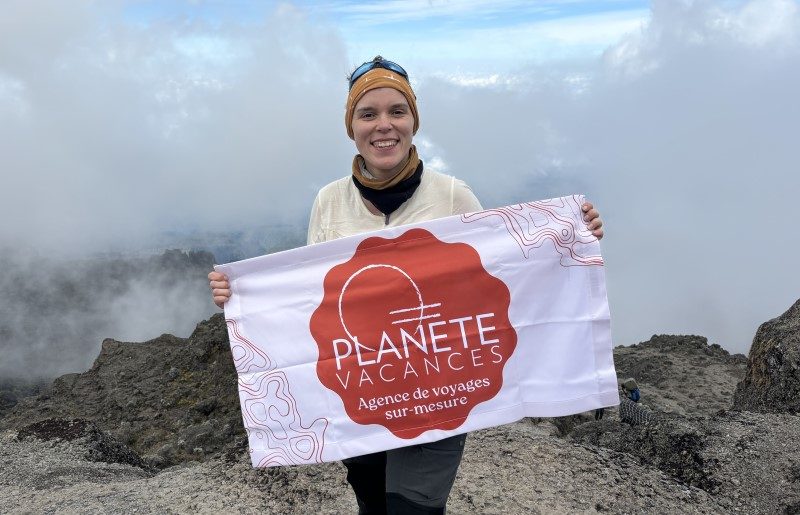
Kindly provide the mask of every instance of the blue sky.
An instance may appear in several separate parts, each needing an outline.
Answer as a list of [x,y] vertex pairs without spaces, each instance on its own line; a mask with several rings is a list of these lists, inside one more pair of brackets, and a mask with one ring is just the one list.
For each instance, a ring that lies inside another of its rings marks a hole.
[[342,1],[320,1],[298,0],[290,2],[225,0],[221,1],[181,1],[148,0],[127,4],[125,11],[132,19],[150,20],[174,17],[194,18],[214,22],[229,20],[244,21],[258,19],[284,3],[301,7],[328,21],[350,28],[363,28],[369,26],[396,27],[400,24],[413,22],[417,24],[415,29],[421,33],[431,29],[440,28],[442,23],[455,27],[468,28],[482,28],[514,25],[519,23],[551,20],[590,15],[649,9],[649,2],[641,0],[606,0],[602,1],[570,0],[465,0],[458,1],[424,0]]
[[464,74],[473,75],[512,71],[518,67],[550,61],[577,60],[595,57],[626,33],[640,29],[649,17],[649,2],[640,0],[614,0],[598,1],[564,0],[560,1],[488,0],[443,1],[429,0],[398,0],[365,2],[333,1],[306,1],[290,2],[174,2],[152,1],[130,4],[126,9],[127,18],[134,23],[159,23],[165,20],[208,23],[213,26],[228,22],[245,24],[258,22],[284,6],[298,7],[311,22],[332,27],[345,42],[353,65],[373,57],[376,50],[422,73]]

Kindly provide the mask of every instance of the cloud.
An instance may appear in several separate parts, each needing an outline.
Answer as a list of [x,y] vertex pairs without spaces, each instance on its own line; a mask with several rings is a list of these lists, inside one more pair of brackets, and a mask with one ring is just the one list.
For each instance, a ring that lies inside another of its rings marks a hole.
[[184,253],[173,251],[150,257],[117,256],[112,258],[68,260],[31,255],[25,252],[0,252],[4,268],[0,286],[10,301],[0,302],[0,355],[0,379],[12,378],[33,381],[52,378],[65,373],[87,370],[97,356],[103,339],[109,337],[122,341],[142,341],[154,338],[166,332],[188,338],[198,321],[218,311],[209,297],[206,275],[211,265],[211,256],[207,253]]
[[[627,318],[621,320],[623,334],[632,335],[636,326],[656,332],[690,332],[704,334],[726,347],[746,352],[758,324],[781,313],[798,298],[800,282],[794,280],[790,257],[800,252],[800,244],[791,236],[794,193],[800,186],[800,164],[793,135],[800,134],[800,104],[793,100],[800,86],[800,19],[795,1],[752,1],[727,11],[712,3],[655,2],[652,26],[638,40],[621,43],[634,49],[635,60],[608,59],[595,95],[600,99],[585,115],[591,125],[576,120],[568,130],[576,135],[594,164],[592,172],[599,173],[598,195],[609,207],[609,214],[627,242],[610,233],[611,279],[620,285],[612,295]],[[765,30],[764,20],[776,11],[788,15],[780,27]],[[637,285],[641,291],[636,299],[628,297]]]
[[[335,28],[309,23],[302,11],[283,5],[265,18],[216,26],[205,22],[176,19],[132,23],[124,18],[124,4],[53,2],[15,2],[0,19],[0,178],[4,194],[0,209],[0,253],[5,271],[0,285],[6,294],[0,303],[1,377],[45,377],[86,368],[96,356],[103,337],[140,341],[167,332],[186,337],[197,322],[217,309],[210,303],[206,275],[210,259],[190,276],[146,264],[141,256],[174,245],[170,233],[187,242],[187,235],[212,231],[251,235],[258,228],[258,248],[275,248],[273,239],[287,240],[268,227],[287,223],[303,225],[318,187],[348,172],[353,148],[342,127],[347,65],[343,43]],[[138,264],[136,272],[124,277],[97,275],[100,268],[116,270],[115,260],[86,259],[110,251]]]
[[596,11],[598,5],[584,2],[526,2],[524,6],[513,6],[517,2],[499,3],[476,2],[472,3],[455,2],[435,3],[429,7],[413,6],[405,2],[387,3],[347,6],[359,12],[369,10],[362,15],[350,13],[341,20],[350,53],[361,60],[371,58],[377,51],[386,57],[400,61],[418,76],[436,73],[450,75],[478,74],[489,77],[499,74],[506,74],[522,65],[533,63],[548,63],[595,56],[629,32],[638,31],[648,18],[650,12],[644,8],[632,8],[628,5],[603,4],[604,10]]
[[[577,15],[534,21],[517,21],[489,26],[446,27],[423,37],[426,47],[436,49],[425,64],[431,69],[436,69],[435,60],[439,60],[438,68],[445,67],[447,58],[462,61],[479,61],[490,63],[495,69],[509,62],[523,63],[555,61],[580,56],[599,54],[609,45],[615,43],[622,36],[628,33],[638,31],[648,18],[648,10],[623,11]],[[377,38],[373,39],[367,38],[367,43],[378,44]]]
[[120,12],[104,12],[101,20],[88,4],[70,5],[54,2],[42,17],[43,4],[21,2],[14,11],[17,21],[33,31],[3,32],[0,56],[0,173],[6,191],[14,191],[0,206],[0,237],[5,241],[57,249],[103,248],[120,242],[143,241],[156,231],[181,227],[222,227],[287,219],[303,219],[318,186],[344,172],[332,163],[347,163],[351,145],[340,124],[348,64],[340,37],[334,28],[309,23],[302,12],[286,5],[257,22],[216,27],[202,22],[126,24]]
[[[631,344],[658,332],[702,334],[730,349],[745,351],[758,323],[778,314],[797,299],[799,288],[792,261],[800,249],[793,236],[795,192],[800,185],[796,135],[800,133],[800,26],[797,1],[783,0],[659,2],[644,17],[612,18],[584,40],[607,48],[601,56],[553,61],[528,58],[533,49],[511,54],[498,42],[496,70],[478,69],[454,52],[387,38],[373,54],[394,47],[422,55],[407,62],[419,99],[422,128],[416,139],[425,162],[467,180],[487,207],[584,191],[601,208],[608,230],[604,245],[616,343]],[[341,126],[347,73],[354,62],[340,29],[287,4],[256,19],[211,21],[177,16],[130,22],[123,3],[15,1],[0,20],[0,175],[5,195],[0,207],[0,245],[57,259],[99,251],[152,248],[170,231],[241,231],[278,223],[303,224],[318,187],[348,172],[353,147]],[[520,24],[509,43],[539,34],[580,42],[589,18],[569,32],[561,24]],[[140,304],[145,286],[131,285],[131,298],[111,302],[123,314]],[[456,63],[452,70],[426,66],[424,61]]]
[[[800,89],[800,19],[795,1],[749,1],[732,7],[714,2],[654,2],[652,19],[646,27],[609,48],[578,90],[569,87],[568,79],[576,70],[542,67],[516,71],[521,87],[459,87],[446,80],[425,82],[420,89],[424,133],[452,172],[469,180],[486,204],[500,204],[583,191],[596,201],[608,225],[604,244],[616,343],[629,345],[659,332],[702,334],[730,349],[746,351],[758,324],[781,313],[799,296],[800,284],[796,279],[791,257],[800,253],[800,244],[793,236],[795,192],[800,188],[800,160],[796,148],[796,135],[800,133],[800,106],[795,95]],[[772,23],[775,11],[783,14],[778,25]]]

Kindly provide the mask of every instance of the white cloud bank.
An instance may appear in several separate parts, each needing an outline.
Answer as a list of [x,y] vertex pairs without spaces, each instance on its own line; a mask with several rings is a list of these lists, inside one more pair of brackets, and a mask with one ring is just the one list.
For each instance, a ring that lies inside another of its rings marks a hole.
[[[469,182],[487,206],[583,191],[600,207],[609,229],[604,243],[616,343],[631,344],[658,332],[702,334],[728,348],[745,352],[757,324],[787,308],[800,294],[794,263],[800,247],[794,235],[800,172],[797,137],[800,132],[800,25],[797,1],[755,0],[743,3],[655,0],[650,21],[607,49],[602,58],[591,63],[547,64],[515,69],[514,80],[500,79],[466,87],[434,76],[417,75],[422,123],[421,146],[428,160]],[[266,18],[245,24],[228,21],[213,25],[179,19],[135,25],[123,21],[114,4],[15,1],[0,19],[0,175],[5,195],[0,207],[1,246],[30,247],[40,252],[72,252],[144,244],[154,233],[182,227],[235,228],[278,220],[303,220],[317,187],[348,171],[353,147],[341,127],[347,72],[353,60],[336,28],[310,21],[301,10],[283,5]]]
[[188,226],[211,227],[266,223],[272,219],[302,217],[319,184],[342,173],[333,163],[345,163],[351,150],[341,120],[347,66],[342,40],[331,27],[310,25],[301,11],[284,5],[267,18],[245,25],[212,26],[191,21],[134,25],[123,22],[118,12],[96,12],[94,4],[79,5],[41,2],[14,2],[0,30],[0,172],[6,194],[0,206],[0,236],[3,242],[22,242],[37,247],[96,249],[127,241],[142,241],[154,231]]
[[800,18],[796,1],[763,0],[727,7],[715,2],[654,1],[651,23],[609,48],[578,92],[568,84],[569,73],[546,67],[517,72],[528,80],[524,90],[454,87],[451,82],[427,82],[421,91],[427,117],[423,124],[426,136],[437,145],[452,172],[464,176],[493,204],[585,191],[601,209],[609,230],[604,241],[615,338],[619,344],[631,344],[660,332],[702,334],[729,349],[746,352],[758,323],[779,314],[800,296],[800,283],[794,266],[800,245],[794,236],[796,192],[800,189],[800,156],[797,143],[800,132]]

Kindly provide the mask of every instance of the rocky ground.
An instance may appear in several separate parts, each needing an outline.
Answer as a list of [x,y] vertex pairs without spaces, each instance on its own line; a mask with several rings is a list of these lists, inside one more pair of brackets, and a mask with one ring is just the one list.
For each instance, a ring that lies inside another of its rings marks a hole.
[[[781,317],[763,325],[754,342],[755,356],[733,355],[697,336],[655,336],[647,342],[614,349],[619,378],[636,377],[653,418],[645,425],[622,423],[613,409],[597,422],[588,413],[560,419],[532,419],[471,434],[448,507],[448,513],[800,513],[800,418],[789,402],[777,402],[800,381],[800,364],[795,361],[800,302]],[[0,420],[0,503],[4,512],[159,513],[309,513],[355,513],[355,501],[344,480],[344,468],[339,464],[253,470],[248,461],[224,323],[219,315],[201,324],[188,340],[167,335],[138,345],[107,340],[93,367],[87,373],[64,376],[36,396],[22,400]],[[732,409],[737,384],[743,400]],[[773,364],[758,361],[768,355]]]
[[227,334],[223,316],[219,314],[199,324],[188,340],[167,335],[143,343],[125,343],[108,339],[103,341],[100,353],[90,370],[81,374],[67,374],[56,379],[51,386],[37,396],[24,399],[0,420],[0,427],[17,427],[48,418],[80,418],[90,420],[141,455],[150,465],[160,468],[192,460],[203,460],[216,453],[246,446],[236,385],[236,376],[227,340]]

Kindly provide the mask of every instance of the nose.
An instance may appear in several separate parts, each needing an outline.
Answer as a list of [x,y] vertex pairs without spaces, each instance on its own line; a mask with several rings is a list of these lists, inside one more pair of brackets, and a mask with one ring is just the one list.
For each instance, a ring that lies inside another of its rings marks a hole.
[[391,130],[392,127],[390,114],[386,113],[383,113],[378,116],[377,121],[377,125],[376,127],[378,131],[385,132]]

